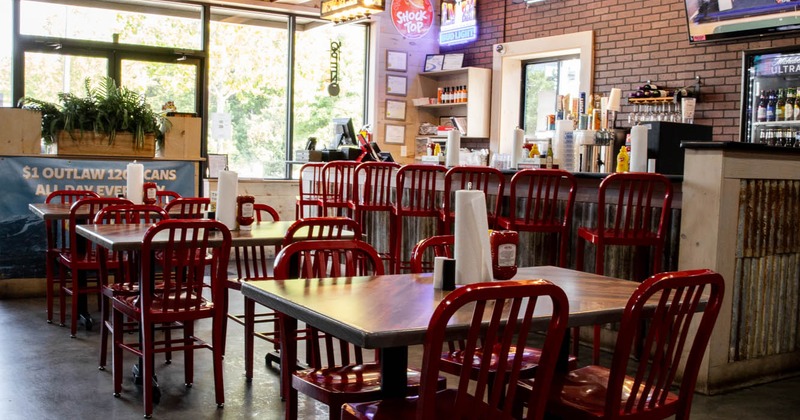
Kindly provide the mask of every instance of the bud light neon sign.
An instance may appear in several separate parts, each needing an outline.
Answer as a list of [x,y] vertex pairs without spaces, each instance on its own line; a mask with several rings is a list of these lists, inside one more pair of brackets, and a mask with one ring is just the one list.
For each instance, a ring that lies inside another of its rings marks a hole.
[[448,0],[441,3],[441,24],[439,40],[439,45],[453,45],[465,43],[473,41],[477,39],[477,30],[476,7],[477,0]]

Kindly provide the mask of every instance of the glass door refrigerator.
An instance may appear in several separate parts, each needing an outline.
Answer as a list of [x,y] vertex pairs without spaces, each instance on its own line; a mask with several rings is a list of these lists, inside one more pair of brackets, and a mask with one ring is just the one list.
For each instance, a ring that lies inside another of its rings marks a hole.
[[797,140],[800,123],[800,54],[800,47],[744,51],[743,60],[743,74],[740,139],[743,142],[755,143],[787,147],[800,147]]

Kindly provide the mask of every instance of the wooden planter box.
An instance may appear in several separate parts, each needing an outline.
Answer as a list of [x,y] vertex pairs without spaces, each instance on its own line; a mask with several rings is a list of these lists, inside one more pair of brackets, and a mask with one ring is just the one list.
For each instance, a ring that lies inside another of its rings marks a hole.
[[200,151],[202,119],[195,117],[179,117],[175,116],[166,118],[171,122],[171,128],[166,134],[163,146],[158,146],[156,152],[158,157],[169,159],[200,159]]
[[41,114],[37,111],[15,108],[0,108],[0,155],[39,155],[41,152]]
[[58,155],[77,156],[97,156],[132,157],[153,158],[155,155],[155,136],[151,135],[145,136],[144,146],[140,149],[134,148],[133,141],[133,134],[125,132],[118,132],[113,143],[109,145],[108,138],[104,135],[100,135],[93,132],[85,131],[81,135],[81,131],[74,131],[72,138],[67,132],[61,131],[58,136],[58,143],[57,150]]

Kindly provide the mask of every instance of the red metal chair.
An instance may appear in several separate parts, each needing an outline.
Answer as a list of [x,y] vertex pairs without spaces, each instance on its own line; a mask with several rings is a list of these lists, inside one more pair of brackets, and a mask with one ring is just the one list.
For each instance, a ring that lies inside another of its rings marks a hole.
[[[100,297],[100,281],[96,276],[93,281],[86,278],[89,273],[94,273],[97,277],[100,269],[98,257],[98,252],[105,252],[92,242],[79,239],[76,230],[77,224],[92,224],[95,216],[102,208],[115,205],[134,204],[128,200],[119,198],[84,198],[73,203],[70,209],[69,224],[69,250],[60,253],[58,257],[61,287],[60,298],[60,324],[65,325],[65,317],[66,295],[71,295],[71,313],[70,336],[74,338],[77,331],[79,304],[79,296],[94,294]],[[71,281],[67,281],[66,274],[68,270],[71,275]],[[87,322],[86,328],[91,329],[92,325]],[[114,270],[116,266],[108,266],[109,270]]]
[[[354,219],[359,223],[367,237],[367,242],[377,249],[379,254],[386,263],[387,271],[391,273],[394,269],[395,259],[391,251],[391,239],[395,236],[394,231],[395,225],[393,211],[393,185],[396,171],[400,168],[399,164],[392,162],[366,162],[357,166],[354,174],[352,207],[354,214]],[[380,242],[389,243],[388,247],[382,250],[378,250],[376,244],[379,237],[384,239]],[[378,218],[383,214],[389,222],[384,222]],[[385,228],[389,224],[389,234],[387,238]]]
[[176,192],[172,191],[164,190],[156,190],[156,198],[157,200],[155,204],[159,206],[163,207],[171,201],[178,198],[181,198],[181,195]]
[[[597,248],[595,260],[595,274],[604,274],[604,253],[606,245],[619,245],[639,247],[654,247],[652,266],[652,274],[661,272],[664,244],[669,223],[672,198],[672,183],[663,175],[652,173],[615,173],[606,177],[600,184],[598,194],[597,216],[598,226],[594,228],[582,227],[578,228],[578,240],[576,253],[577,269],[584,270],[584,252],[585,242],[595,244]],[[593,364],[599,364],[600,326],[595,326],[594,335]],[[660,213],[654,209],[660,207]],[[638,262],[642,258],[633,258]]]
[[198,219],[205,218],[210,205],[210,198],[206,197],[180,197],[172,200],[166,204],[165,209],[170,215],[170,218],[177,219]]
[[[292,388],[329,406],[331,419],[338,419],[343,403],[370,401],[380,397],[380,365],[375,361],[366,361],[361,348],[347,343],[329,334],[322,334],[315,328],[309,328],[310,352],[309,368],[293,372]],[[296,242],[283,247],[275,262],[275,279],[346,277],[384,274],[383,264],[377,252],[368,243],[358,240],[321,240]],[[408,369],[409,394],[415,394],[419,384],[419,371]],[[293,403],[287,402],[287,410],[297,410]],[[443,378],[432,385],[445,384]],[[292,274],[296,269],[300,272],[299,276]],[[288,398],[296,403],[296,398]]]
[[[348,419],[442,419],[446,418],[469,419],[510,419],[514,414],[517,387],[505,384],[515,384],[521,377],[521,352],[529,334],[535,307],[540,298],[552,302],[552,312],[547,311],[550,317],[542,350],[540,366],[537,370],[533,386],[537,388],[529,394],[527,419],[543,419],[548,393],[553,377],[561,343],[566,329],[569,309],[566,296],[560,288],[545,280],[524,280],[473,284],[453,291],[439,304],[430,321],[423,352],[422,381],[419,396],[360,404],[344,404],[341,417]],[[458,388],[437,392],[434,381],[443,366],[440,356],[444,348],[448,327],[457,312],[459,320],[472,319],[466,337],[468,352],[465,356],[470,359],[480,352],[487,354],[495,351],[498,355],[497,374],[490,375],[488,359],[482,359],[478,375],[471,375],[472,370],[466,369],[459,372]],[[505,325],[500,321],[504,318],[509,320]]]
[[[343,231],[352,231],[355,238],[361,238],[360,226],[352,219],[341,217],[320,217],[318,218],[308,218],[297,220],[288,228],[283,241],[282,248],[298,241],[321,241],[343,239]],[[247,379],[251,379],[253,371],[255,323],[255,302],[245,296],[245,312],[244,316],[245,336],[245,374]],[[271,341],[275,347],[276,352],[266,354],[266,360],[268,364],[274,363],[279,364],[279,346],[280,334],[279,329],[275,328],[273,334],[267,341]],[[305,339],[307,330],[298,330],[297,339]]]
[[323,207],[322,215],[326,216],[340,216],[353,217],[353,178],[355,170],[359,163],[354,161],[332,161],[324,165],[322,169]]
[[453,258],[455,235],[441,235],[430,237],[422,240],[417,243],[412,250],[410,263],[411,273],[416,273],[431,272],[433,269],[432,257],[425,261],[425,255],[429,249],[433,257],[444,257]]
[[443,233],[450,234],[455,218],[455,191],[468,189],[484,191],[486,198],[488,225],[490,229],[494,229],[501,210],[505,181],[505,177],[498,169],[484,166],[457,166],[451,168],[446,172],[444,184],[444,205],[441,216],[444,228]]
[[[508,216],[500,217],[497,224],[498,228],[508,230],[514,230],[520,232],[535,232],[548,233],[554,241],[551,250],[558,249],[558,266],[567,268],[567,257],[569,237],[569,231],[572,223],[573,207],[577,188],[577,184],[573,175],[563,170],[533,169],[526,169],[518,172],[513,176],[510,185],[510,194],[509,207],[507,212]],[[554,242],[558,234],[558,247]]]
[[[412,164],[403,166],[397,171],[396,180],[397,198],[393,209],[394,215],[394,238],[391,238],[391,254],[395,256],[395,273],[399,273],[403,270],[410,269],[410,253],[408,259],[403,258],[403,223],[412,218],[434,218],[438,223],[436,232],[441,232],[441,202],[436,187],[437,181],[442,180],[447,168],[439,165]],[[416,238],[413,243],[417,242]]]
[[[296,211],[295,218],[299,219],[311,216],[321,216],[323,208],[323,194],[322,169],[325,163],[323,162],[310,162],[301,166],[299,173],[299,194],[296,200]],[[306,207],[312,207],[318,209],[314,215],[307,213]]]
[[[185,361],[185,385],[190,388],[193,382],[193,350],[200,348],[212,349],[216,404],[221,408],[224,404],[222,334],[227,317],[223,309],[227,294],[225,282],[231,243],[230,232],[224,224],[213,220],[164,220],[151,227],[144,236],[141,253],[140,291],[138,295],[113,298],[113,331],[114,395],[118,397],[121,393],[123,373],[123,350],[130,351],[141,358],[143,366],[141,372],[143,378],[152,378],[154,374],[154,353],[183,350]],[[154,330],[158,324],[180,322],[184,331],[183,337],[159,341],[154,340]],[[141,342],[126,342],[122,327],[124,316],[140,320]],[[212,344],[207,343],[196,336],[194,330],[194,320],[212,318]],[[153,389],[149,386],[143,386],[144,417],[152,416]],[[165,244],[153,244],[157,235],[168,237]],[[165,258],[159,261],[154,256],[156,248],[164,252]],[[152,279],[160,277],[157,293]],[[213,244],[209,239],[213,234],[217,238]]]
[[[610,368],[593,365],[571,371],[565,376],[555,378],[548,409],[562,418],[577,419],[619,418],[660,419],[673,416],[677,419],[688,419],[699,369],[722,303],[724,292],[724,279],[708,269],[658,274],[644,281],[632,295],[626,306],[617,339]],[[633,344],[644,320],[649,323],[644,342],[644,350],[637,361],[631,357]],[[682,375],[677,393],[671,392],[670,388],[678,375]],[[709,297],[702,314],[697,312],[704,293]],[[630,377],[626,372],[634,372]]]
[[[53,310],[53,290],[56,285],[60,293],[61,287],[60,278],[56,278],[55,270],[58,266],[58,257],[60,253],[69,251],[69,231],[68,227],[69,221],[65,220],[45,220],[45,231],[47,244],[46,253],[46,294],[47,322],[52,324]],[[83,198],[99,198],[99,195],[92,191],[76,190],[58,190],[49,194],[45,199],[45,203],[50,203],[71,204]]]
[[[138,273],[140,262],[135,254],[123,253],[111,253],[99,246],[97,251],[106,254],[97,256],[100,262],[101,296],[101,342],[99,362],[99,369],[104,371],[107,358],[108,333],[113,329],[109,320],[110,308],[110,299],[121,296],[135,295],[139,293],[139,284]],[[115,205],[105,207],[96,213],[93,224],[153,224],[170,217],[162,207],[155,205],[129,204],[131,205]],[[117,268],[114,272],[113,283],[108,282],[109,277],[108,266],[110,260]],[[171,361],[171,355],[167,354],[167,361]]]

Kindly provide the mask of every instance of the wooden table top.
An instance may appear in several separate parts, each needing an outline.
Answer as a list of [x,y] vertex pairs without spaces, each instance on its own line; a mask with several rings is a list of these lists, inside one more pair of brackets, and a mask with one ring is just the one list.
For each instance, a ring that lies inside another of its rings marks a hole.
[[30,211],[43,220],[61,220],[68,219],[70,214],[71,203],[30,203],[28,207]]
[[[432,287],[432,273],[330,279],[253,281],[243,282],[242,293],[262,304],[364,348],[387,348],[422,344],[432,312],[447,293]],[[638,283],[551,266],[520,268],[514,280],[545,278],[562,288],[568,296],[570,308],[569,326],[578,326],[619,321],[630,295],[638,287]],[[545,328],[552,307],[546,299],[537,304],[536,313],[539,317],[534,322],[533,328]],[[451,322],[454,330],[469,324],[471,313],[460,318],[457,314]]]
[[[112,251],[133,251],[141,249],[144,234],[151,225],[125,224],[93,224],[89,225],[79,225],[76,229],[77,234],[88,239],[97,244]],[[252,230],[248,231],[237,230],[231,231],[232,247],[251,245],[262,245],[269,246],[282,244],[287,231],[294,221],[264,221],[253,223]],[[345,239],[353,238],[353,232],[346,231],[341,235]],[[305,227],[299,231],[297,238],[303,237]],[[211,238],[212,243],[219,240],[216,236]],[[157,243],[160,236],[156,236]]]

